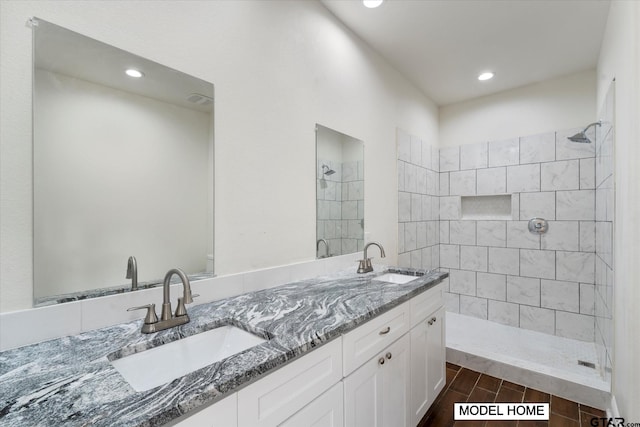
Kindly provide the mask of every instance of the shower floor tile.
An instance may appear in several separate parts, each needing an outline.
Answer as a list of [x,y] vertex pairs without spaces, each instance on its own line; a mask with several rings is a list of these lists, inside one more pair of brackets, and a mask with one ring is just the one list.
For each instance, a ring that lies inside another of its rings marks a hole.
[[[605,417],[604,411],[521,385],[452,364],[447,362],[447,381],[445,387],[417,427],[511,427],[578,427],[590,425],[591,418]],[[454,421],[454,404],[463,402],[486,403],[526,402],[531,403],[550,403],[550,421]]]

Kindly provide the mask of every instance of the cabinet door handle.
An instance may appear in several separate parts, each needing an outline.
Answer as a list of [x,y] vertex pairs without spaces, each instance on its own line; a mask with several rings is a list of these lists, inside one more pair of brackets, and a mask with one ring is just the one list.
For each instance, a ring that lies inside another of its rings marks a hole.
[[389,326],[387,326],[387,327],[379,332],[379,335],[384,335],[390,332],[390,330],[391,330]]
[[431,319],[432,323],[436,323],[437,319],[438,318],[434,317]]
[[380,357],[379,361],[378,361],[380,365],[382,365],[386,362],[385,361],[384,357]]
[[429,320],[428,323],[428,325],[431,325],[429,326],[433,325],[434,321],[433,320]]
[[392,354],[393,353],[390,352],[386,353],[385,357],[388,359],[391,359],[392,358]]

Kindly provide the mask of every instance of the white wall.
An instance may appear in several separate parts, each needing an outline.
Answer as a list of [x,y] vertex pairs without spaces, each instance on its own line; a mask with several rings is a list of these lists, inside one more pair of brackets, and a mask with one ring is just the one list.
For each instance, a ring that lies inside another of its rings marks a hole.
[[531,135],[576,127],[583,127],[596,120],[596,78],[595,71],[586,71],[542,82],[455,104],[445,106],[440,109],[440,147],[454,146],[473,143],[508,139],[518,135]]
[[614,157],[615,171],[614,270],[615,274],[614,309],[614,329],[613,394],[621,416],[631,423],[640,419],[640,408],[637,403],[640,395],[640,365],[637,358],[640,353],[640,317],[638,313],[640,294],[640,204],[638,197],[640,193],[640,120],[640,54],[640,3],[633,1],[613,1],[611,6],[598,66],[598,106],[603,103],[611,82],[615,77],[615,138]]
[[24,25],[27,18],[33,15],[214,83],[216,87],[215,162],[216,271],[221,275],[308,260],[315,259],[315,148],[314,127],[316,122],[360,138],[365,141],[366,226],[371,238],[385,245],[392,262],[397,251],[397,188],[395,130],[398,126],[433,143],[438,137],[437,107],[343,26],[319,2],[261,1],[233,2],[134,1],[122,2],[86,1],[4,1],[0,3],[0,93],[0,139],[0,312],[30,307],[32,294],[31,117],[31,31]]
[[138,263],[139,282],[162,279],[170,264],[192,273],[205,272],[207,251],[214,236],[207,232],[208,215],[214,215],[207,209],[209,186],[210,114],[40,69],[36,69],[34,83],[37,95],[34,107],[34,204],[34,297],[42,297],[124,284],[128,282],[124,274],[129,256],[136,256]]

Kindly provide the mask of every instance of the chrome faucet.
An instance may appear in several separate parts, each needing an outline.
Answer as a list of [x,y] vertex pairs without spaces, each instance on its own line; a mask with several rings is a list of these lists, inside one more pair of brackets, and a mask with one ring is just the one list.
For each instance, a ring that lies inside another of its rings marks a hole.
[[138,289],[137,260],[133,255],[128,258],[127,266],[126,279],[132,279],[131,286],[131,290],[134,291]]
[[[171,269],[166,273],[163,284],[163,301],[160,320],[159,321],[155,311],[155,304],[149,304],[142,306],[129,308],[127,311],[142,309],[147,309],[147,311],[142,328],[142,333],[153,333],[176,326],[188,323],[190,320],[186,310],[185,304],[189,304],[193,302],[193,298],[199,295],[192,295],[189,279],[181,269]],[[183,296],[178,299],[178,304],[174,315],[172,312],[170,298],[170,283],[171,279],[174,274],[179,276],[183,285]]]
[[316,248],[318,252],[321,241],[322,242],[325,244],[325,256],[320,258],[325,258],[330,256],[329,249],[329,245],[326,239],[318,239],[320,240],[317,240]]
[[373,268],[371,263],[371,259],[367,257],[367,251],[369,246],[374,245],[380,249],[381,257],[386,257],[384,249],[381,244],[375,242],[371,242],[364,246],[364,255],[363,253],[364,258],[359,261],[359,265],[357,273],[365,273],[372,272]]

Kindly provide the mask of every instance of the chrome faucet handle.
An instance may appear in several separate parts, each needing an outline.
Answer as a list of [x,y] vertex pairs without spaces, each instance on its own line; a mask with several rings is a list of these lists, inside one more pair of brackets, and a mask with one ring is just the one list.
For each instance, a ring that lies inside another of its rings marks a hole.
[[126,310],[130,311],[142,309],[147,309],[147,312],[144,321],[145,324],[153,324],[158,322],[158,318],[155,311],[155,304],[148,304],[143,306],[133,307]]
[[[175,316],[182,316],[187,315],[187,313],[184,301],[184,297],[179,297],[178,300],[178,304],[175,312]],[[201,296],[198,294],[193,294],[191,298],[195,298]]]
[[367,265],[371,266],[370,261],[370,259],[368,258],[360,260],[359,261],[359,265],[357,271],[358,274],[362,274],[368,272],[367,267]]

